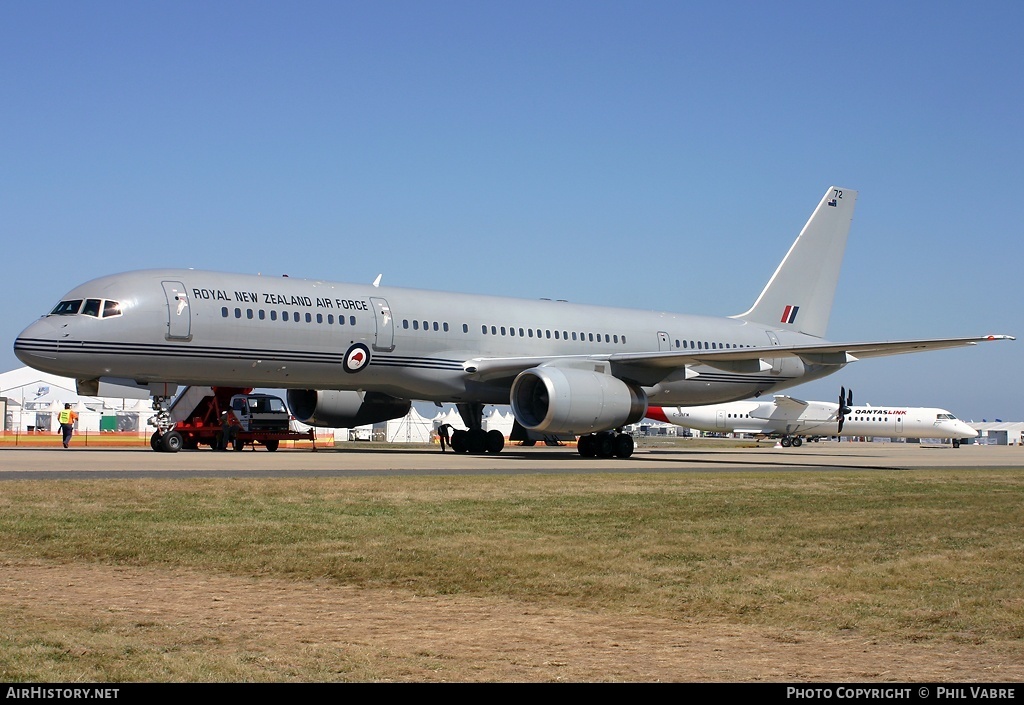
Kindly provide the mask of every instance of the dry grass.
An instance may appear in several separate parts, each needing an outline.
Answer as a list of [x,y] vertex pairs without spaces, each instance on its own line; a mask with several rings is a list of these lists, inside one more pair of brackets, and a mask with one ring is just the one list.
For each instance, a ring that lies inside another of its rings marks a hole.
[[[396,591],[421,599],[499,600],[538,610],[563,610],[682,623],[709,622],[768,630],[784,643],[796,632],[812,632],[829,638],[851,633],[897,644],[986,644],[1019,657],[1024,629],[1024,577],[1019,558],[1024,548],[1024,477],[1014,472],[973,470],[939,472],[708,475],[556,476],[274,480],[174,480],[5,482],[0,500],[0,555],[11,563],[172,570],[246,580],[281,579],[310,588],[323,584],[371,592]],[[142,628],[127,636],[96,622],[69,627],[68,621],[30,619],[7,601],[0,602],[0,676],[4,680],[68,680],[70,673],[92,680],[261,680],[260,658],[209,653],[200,639],[168,674],[165,657],[147,645]],[[345,652],[354,662],[327,673],[322,651],[295,652],[289,678],[402,679],[403,670],[388,671],[378,654],[360,666],[361,650]],[[68,629],[88,645],[69,646]]]

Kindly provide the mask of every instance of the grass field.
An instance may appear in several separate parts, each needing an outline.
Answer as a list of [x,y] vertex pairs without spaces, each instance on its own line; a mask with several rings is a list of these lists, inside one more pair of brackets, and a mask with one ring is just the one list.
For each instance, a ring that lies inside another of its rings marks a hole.
[[[1012,471],[967,470],[835,473],[460,477],[4,482],[0,496],[0,562],[44,561],[48,565],[103,565],[186,569],[202,573],[400,591],[421,597],[460,596],[509,600],[525,605],[579,609],[606,615],[647,615],[654,619],[718,622],[832,635],[854,629],[868,638],[898,643],[983,644],[1020,662],[1024,649],[1024,475]],[[33,625],[7,600],[0,600],[0,681],[79,680],[83,674],[65,649],[39,648],[55,639],[53,623]],[[166,672],[132,660],[114,645],[85,676],[97,680],[166,679]],[[209,680],[261,679],[236,664],[202,675]],[[65,638],[80,642],[97,625],[67,624]],[[299,665],[295,678],[321,678],[311,664],[305,673]]]

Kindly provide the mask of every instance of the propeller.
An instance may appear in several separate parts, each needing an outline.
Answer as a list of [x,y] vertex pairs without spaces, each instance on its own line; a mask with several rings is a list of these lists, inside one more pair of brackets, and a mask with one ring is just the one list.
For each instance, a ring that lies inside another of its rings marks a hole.
[[842,432],[843,427],[846,415],[852,411],[853,397],[852,389],[848,391],[841,387],[839,398],[839,403],[837,412],[838,416],[838,433]]

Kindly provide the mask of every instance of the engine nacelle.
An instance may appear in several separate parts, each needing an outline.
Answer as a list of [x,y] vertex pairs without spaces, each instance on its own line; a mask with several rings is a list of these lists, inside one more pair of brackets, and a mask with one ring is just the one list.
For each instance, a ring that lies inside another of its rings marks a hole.
[[511,390],[511,404],[515,418],[526,428],[533,431],[549,433],[563,433],[580,435],[617,428],[638,421],[644,417],[647,409],[647,398],[643,390],[608,374],[593,371],[553,367],[535,367],[519,374],[513,383]]
[[292,389],[287,391],[288,406],[295,417],[302,422],[313,426],[335,428],[352,428],[375,423],[405,416],[411,408],[411,401],[395,398],[381,393],[331,390],[302,390]]

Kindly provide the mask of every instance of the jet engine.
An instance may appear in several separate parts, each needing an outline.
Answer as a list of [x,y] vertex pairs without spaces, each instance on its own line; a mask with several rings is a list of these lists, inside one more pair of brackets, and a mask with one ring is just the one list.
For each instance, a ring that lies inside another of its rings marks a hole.
[[351,428],[375,423],[405,416],[411,408],[411,401],[392,397],[381,393],[331,390],[304,390],[292,389],[287,391],[288,405],[295,417],[304,423],[314,426],[336,428]]
[[608,374],[591,370],[551,367],[536,367],[524,371],[518,375],[511,388],[511,404],[515,418],[528,430],[547,433],[568,433],[580,435],[608,430],[639,421],[646,414],[647,398],[643,390]]

